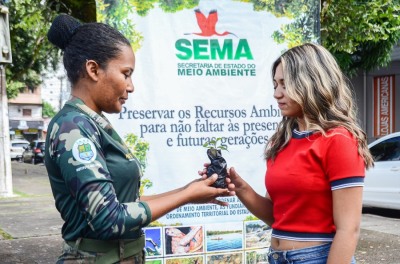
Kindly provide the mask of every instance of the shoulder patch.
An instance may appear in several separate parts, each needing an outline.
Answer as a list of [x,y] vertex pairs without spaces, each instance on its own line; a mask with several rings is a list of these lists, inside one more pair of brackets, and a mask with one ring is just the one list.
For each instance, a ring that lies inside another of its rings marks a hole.
[[76,140],[74,144],[73,143],[72,152],[73,156],[78,162],[85,163],[90,163],[95,160],[97,155],[97,151],[94,144],[90,139],[86,138],[81,138],[77,140]]

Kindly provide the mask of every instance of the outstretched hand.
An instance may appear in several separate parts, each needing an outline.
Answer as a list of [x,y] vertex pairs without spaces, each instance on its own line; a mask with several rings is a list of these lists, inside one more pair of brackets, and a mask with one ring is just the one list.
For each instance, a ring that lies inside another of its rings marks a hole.
[[221,189],[223,188],[216,188],[211,186],[217,179],[217,174],[213,174],[211,177],[203,176],[202,174],[202,179],[194,181],[187,185],[185,189],[188,193],[189,197],[189,203],[213,203],[219,205],[226,206],[229,204],[223,201],[217,200],[216,197],[233,196],[235,194],[230,192],[227,188]]
[[[243,179],[238,175],[233,167],[229,168],[227,170],[228,177],[226,179],[226,181],[230,197],[231,196],[236,196],[237,184],[242,185],[246,184],[245,183]],[[209,163],[204,163],[204,167],[203,169],[198,171],[198,173],[202,178],[204,180],[208,178],[207,173],[207,167],[211,164]]]
[[230,191],[231,192],[237,193],[242,191],[246,188],[247,184],[247,182],[241,178],[239,174],[236,171],[234,167],[230,167],[228,170],[228,176],[226,179],[227,184]]

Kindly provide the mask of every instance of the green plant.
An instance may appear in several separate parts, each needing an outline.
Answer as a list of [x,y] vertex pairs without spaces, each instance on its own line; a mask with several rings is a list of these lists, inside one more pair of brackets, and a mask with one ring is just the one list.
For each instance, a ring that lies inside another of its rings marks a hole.
[[125,135],[125,143],[135,156],[139,162],[144,173],[147,163],[146,156],[147,158],[147,152],[149,149],[149,143],[143,140],[142,140],[136,135],[132,133],[129,133]]
[[[132,152],[132,153],[137,158],[144,174],[146,168],[147,162],[146,158],[147,156],[147,152],[149,149],[149,143],[143,140],[142,140],[136,135],[132,133],[128,133],[125,137],[125,142],[128,147]],[[152,187],[153,184],[150,179],[143,177],[141,180],[141,185],[139,191],[140,195],[143,195],[144,191],[144,189],[148,189]]]
[[43,101],[42,116],[45,117],[50,117],[50,118],[55,116],[57,112],[52,106],[51,104],[45,101]]
[[211,150],[209,151],[215,156],[218,150],[224,150],[228,151],[228,146],[223,144],[222,143],[222,138],[214,138],[216,139],[212,139],[203,144],[203,148],[204,147]]
[[209,177],[217,173],[218,177],[212,185],[213,187],[220,188],[227,188],[225,180],[227,176],[227,164],[226,160],[222,157],[221,150],[228,150],[226,145],[222,144],[222,138],[212,138],[207,142],[203,144],[203,147],[207,148],[207,155],[210,160],[210,164],[207,168],[207,176]]

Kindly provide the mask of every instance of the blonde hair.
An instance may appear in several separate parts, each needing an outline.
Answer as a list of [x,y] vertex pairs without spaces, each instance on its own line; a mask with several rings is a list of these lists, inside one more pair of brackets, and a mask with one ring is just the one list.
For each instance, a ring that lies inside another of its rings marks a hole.
[[[272,70],[272,78],[274,78],[277,66],[281,64],[283,68],[286,91],[289,97],[300,105],[304,114],[304,118],[307,130],[318,131],[324,135],[330,129],[337,127],[343,127],[347,129],[357,141],[358,145],[358,152],[364,160],[366,168],[373,166],[373,159],[368,149],[365,132],[359,127],[356,117],[356,109],[353,99],[353,95],[346,78],[340,69],[335,59],[328,50],[318,44],[307,43],[302,45],[292,48],[284,53],[273,63]],[[295,117],[290,117],[284,116],[276,131],[267,144],[265,151],[265,158],[273,160],[277,155],[288,143],[292,136],[292,130],[297,127],[297,121]]]

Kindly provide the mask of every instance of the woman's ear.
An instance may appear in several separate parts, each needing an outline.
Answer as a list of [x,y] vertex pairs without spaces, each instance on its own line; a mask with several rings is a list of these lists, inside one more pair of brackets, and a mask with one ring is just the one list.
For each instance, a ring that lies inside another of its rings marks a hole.
[[85,69],[86,67],[86,72],[89,78],[93,80],[94,81],[98,81],[99,66],[97,62],[93,60],[86,60]]

